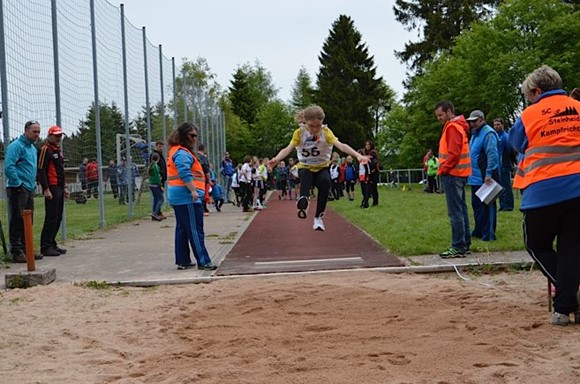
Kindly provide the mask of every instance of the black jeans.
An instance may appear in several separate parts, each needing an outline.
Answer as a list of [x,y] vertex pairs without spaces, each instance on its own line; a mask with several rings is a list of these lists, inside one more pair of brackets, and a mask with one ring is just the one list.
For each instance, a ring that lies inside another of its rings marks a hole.
[[[544,207],[524,211],[523,235],[526,248],[531,257],[537,262],[542,272],[556,286],[556,294],[554,298],[554,308],[557,313],[568,314],[577,310],[576,294],[580,280],[580,236],[578,236],[578,229],[580,225],[580,197],[570,200]],[[554,239],[556,243],[554,250]]]
[[22,187],[7,187],[7,193],[9,208],[9,230],[10,252],[13,257],[25,253],[24,223],[22,216],[22,211],[26,209],[33,210],[34,208],[33,191],[28,191],[26,188]]
[[62,220],[64,204],[64,188],[60,186],[50,186],[49,188],[53,197],[51,200],[44,198],[45,208],[45,218],[41,234],[41,238],[40,242],[41,252],[53,248],[57,247],[56,236],[59,230]]
[[325,211],[331,184],[329,168],[325,168],[317,172],[313,172],[304,168],[299,170],[300,186],[300,197],[309,196],[311,187],[315,185],[318,190],[317,199],[317,208],[315,217],[319,217]]

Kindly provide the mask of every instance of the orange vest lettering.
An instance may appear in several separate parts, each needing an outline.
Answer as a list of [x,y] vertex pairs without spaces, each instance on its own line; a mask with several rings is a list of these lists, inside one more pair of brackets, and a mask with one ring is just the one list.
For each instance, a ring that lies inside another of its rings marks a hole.
[[462,150],[459,161],[449,172],[450,175],[461,177],[467,177],[471,175],[471,160],[469,152],[469,144],[467,135],[464,129],[454,122],[447,122],[444,127],[443,133],[440,140],[439,147],[439,158],[440,170],[447,160],[449,156],[446,137],[447,131],[449,129],[455,129],[461,134],[462,146]]
[[191,154],[194,158],[194,162],[191,168],[192,173],[193,177],[193,181],[196,188],[201,190],[205,190],[205,176],[201,164],[196,156],[190,151],[186,148],[182,146],[176,145],[177,146],[172,146],[169,150],[167,162],[167,180],[169,186],[185,186],[185,184],[179,176],[178,170],[174,162],[173,157],[178,150],[184,150]]
[[554,95],[542,99],[537,103],[532,105],[523,111],[521,117],[528,140],[528,146],[518,166],[514,180],[514,188],[523,189],[533,183],[547,179],[580,173],[580,103],[564,95]]

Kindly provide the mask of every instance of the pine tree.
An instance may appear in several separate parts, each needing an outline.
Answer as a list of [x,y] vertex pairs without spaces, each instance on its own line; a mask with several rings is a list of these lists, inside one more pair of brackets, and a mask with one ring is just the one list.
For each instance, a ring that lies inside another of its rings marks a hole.
[[370,56],[366,44],[361,42],[361,34],[355,29],[353,21],[349,16],[341,15],[333,24],[329,36],[326,40],[319,58],[321,65],[317,80],[318,89],[316,93],[316,102],[325,110],[326,116],[325,122],[333,131],[339,139],[356,149],[362,147],[366,139],[373,139],[374,122],[373,109],[381,95],[379,88],[383,78],[376,78],[376,68],[374,64],[374,58]]
[[297,109],[302,109],[314,103],[314,89],[312,85],[312,81],[310,76],[305,68],[301,67],[298,74],[293,86],[291,93],[291,98],[290,102],[293,107]]

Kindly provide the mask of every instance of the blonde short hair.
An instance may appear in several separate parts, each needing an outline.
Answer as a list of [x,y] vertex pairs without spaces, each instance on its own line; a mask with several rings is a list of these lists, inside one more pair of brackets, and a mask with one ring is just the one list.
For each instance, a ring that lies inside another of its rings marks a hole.
[[314,120],[324,120],[325,116],[323,109],[320,106],[316,105],[312,105],[304,109],[304,119],[305,121]]
[[543,65],[535,70],[527,76],[523,83],[522,82],[521,90],[524,95],[529,95],[533,89],[539,88],[542,92],[542,93],[556,89],[561,89],[563,85],[562,79],[556,70],[546,65]]

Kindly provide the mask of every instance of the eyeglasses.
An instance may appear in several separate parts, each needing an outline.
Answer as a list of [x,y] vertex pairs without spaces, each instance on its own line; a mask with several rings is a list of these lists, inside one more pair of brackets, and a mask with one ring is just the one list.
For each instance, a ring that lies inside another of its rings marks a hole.
[[39,125],[38,121],[32,120],[25,123],[25,129],[27,129],[32,125]]
[[197,138],[198,135],[193,133],[188,133],[188,135],[192,138]]

